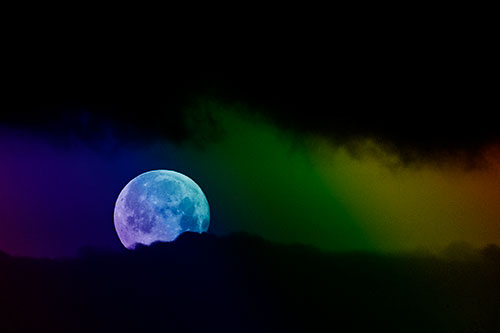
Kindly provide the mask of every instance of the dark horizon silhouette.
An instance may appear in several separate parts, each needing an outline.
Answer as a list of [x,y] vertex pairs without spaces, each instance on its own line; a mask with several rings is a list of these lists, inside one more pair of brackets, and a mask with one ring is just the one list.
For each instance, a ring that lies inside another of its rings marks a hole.
[[493,332],[500,327],[499,308],[500,248],[494,244],[474,252],[472,257],[456,251],[456,258],[414,254],[381,254],[357,252],[333,253],[298,244],[285,245],[271,242],[254,235],[239,233],[223,237],[187,232],[171,243],[156,243],[149,247],[139,246],[136,250],[119,253],[103,252],[92,248],[83,249],[78,258],[45,259],[19,258],[0,253],[2,308],[0,326],[1,332],[66,332],[111,331],[115,332],[150,331],[264,332],[317,331],[324,329],[333,331],[438,332],[472,331]]

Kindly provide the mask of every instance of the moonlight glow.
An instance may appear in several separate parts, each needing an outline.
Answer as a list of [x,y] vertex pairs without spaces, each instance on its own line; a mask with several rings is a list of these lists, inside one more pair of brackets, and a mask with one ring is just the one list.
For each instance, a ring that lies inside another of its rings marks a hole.
[[156,170],[144,173],[131,180],[120,193],[116,202],[114,213],[114,222],[117,233],[123,245],[129,249],[134,249],[137,243],[148,245],[157,241],[170,242],[183,232],[188,231],[201,233],[207,231],[209,224],[209,208],[207,200],[200,187],[192,180],[186,176],[174,171],[162,170]]

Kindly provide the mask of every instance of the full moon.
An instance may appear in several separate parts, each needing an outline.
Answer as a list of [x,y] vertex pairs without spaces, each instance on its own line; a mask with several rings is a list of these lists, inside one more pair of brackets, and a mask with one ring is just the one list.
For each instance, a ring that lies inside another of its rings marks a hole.
[[188,231],[201,233],[207,231],[210,219],[208,202],[200,187],[188,177],[178,172],[167,170],[155,170],[141,174],[132,180],[123,188],[116,201],[114,213],[114,223],[116,231],[121,242],[127,249],[134,249],[137,244],[149,245],[155,241],[169,242],[174,240],[182,233]]

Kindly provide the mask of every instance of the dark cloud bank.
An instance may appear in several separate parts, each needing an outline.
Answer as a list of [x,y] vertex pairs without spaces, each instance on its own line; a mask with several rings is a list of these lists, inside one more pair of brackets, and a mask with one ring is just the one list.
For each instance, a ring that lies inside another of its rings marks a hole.
[[11,257],[0,253],[0,285],[2,297],[0,328],[2,332],[85,332],[92,331],[135,332],[142,331],[271,332],[364,331],[403,332],[495,332],[500,328],[499,309],[500,248],[493,246],[473,252],[452,250],[455,255],[447,259],[421,255],[381,255],[362,253],[327,254],[301,245],[279,245],[245,234],[234,234],[220,239],[214,236],[185,233],[174,243],[157,244],[135,251],[112,254],[86,249],[79,258],[54,260]]

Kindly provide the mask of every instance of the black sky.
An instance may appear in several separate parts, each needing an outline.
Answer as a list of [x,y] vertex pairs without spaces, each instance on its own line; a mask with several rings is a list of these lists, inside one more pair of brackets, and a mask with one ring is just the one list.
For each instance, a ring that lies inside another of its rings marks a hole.
[[183,124],[182,110],[201,95],[225,101],[245,103],[268,115],[280,125],[298,133],[315,132],[341,142],[358,137],[374,137],[387,142],[404,154],[410,151],[425,155],[463,149],[473,152],[483,144],[499,141],[500,131],[494,119],[498,104],[495,86],[497,68],[494,47],[486,21],[480,24],[458,19],[435,20],[419,20],[417,15],[410,17],[392,15],[390,21],[374,15],[362,24],[358,21],[318,19],[315,24],[299,23],[274,29],[254,29],[249,25],[241,32],[227,28],[223,39],[219,31],[212,33],[199,28],[197,38],[188,38],[188,31],[172,35],[166,34],[129,34],[129,30],[114,34],[109,31],[79,29],[56,36],[34,32],[26,38],[11,37],[3,64],[3,96],[0,106],[2,110],[0,121],[4,124],[26,126],[59,135],[81,131],[82,136],[98,135],[104,126],[112,126],[127,139],[138,140],[161,137],[176,141],[187,139],[189,134]]

